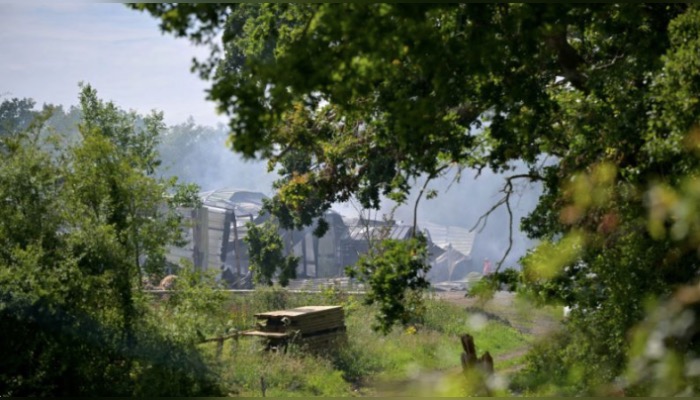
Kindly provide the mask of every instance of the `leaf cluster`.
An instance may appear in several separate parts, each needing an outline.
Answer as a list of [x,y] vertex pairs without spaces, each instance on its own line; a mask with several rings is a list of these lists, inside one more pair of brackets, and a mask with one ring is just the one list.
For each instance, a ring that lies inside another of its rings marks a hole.
[[384,239],[367,254],[361,257],[355,268],[348,268],[347,272],[350,277],[357,278],[368,285],[369,289],[364,299],[367,305],[377,304],[379,308],[374,328],[386,334],[397,324],[407,325],[412,322],[421,306],[422,296],[413,294],[429,287],[429,283],[425,277],[430,267],[428,263],[427,240],[424,236],[420,235],[406,240]]
[[277,277],[278,281],[281,286],[287,286],[290,279],[296,278],[296,267],[299,262],[299,256],[284,256],[284,245],[280,236],[278,225],[270,220],[268,220],[261,225],[256,225],[251,222],[246,223],[247,233],[244,239],[248,247],[249,261],[249,267],[253,274],[255,283],[269,286],[273,284],[273,277]]

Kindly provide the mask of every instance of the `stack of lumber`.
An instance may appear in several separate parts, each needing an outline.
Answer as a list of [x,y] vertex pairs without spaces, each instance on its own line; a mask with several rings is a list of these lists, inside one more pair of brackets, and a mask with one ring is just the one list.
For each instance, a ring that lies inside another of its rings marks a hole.
[[346,330],[343,328],[333,331],[331,331],[320,334],[302,337],[301,341],[307,348],[320,351],[323,350],[328,349],[340,343],[345,343],[347,339]]
[[248,336],[258,336],[266,338],[271,342],[277,344],[286,340],[297,339],[309,347],[328,347],[340,339],[345,339],[346,329],[344,322],[344,313],[341,306],[308,306],[287,310],[274,311],[256,314],[257,321],[255,330],[243,332]]
[[258,330],[272,332],[293,332],[298,331],[303,335],[307,335],[323,331],[340,328],[344,328],[344,313],[341,306],[309,306],[286,310],[282,310],[256,314]]

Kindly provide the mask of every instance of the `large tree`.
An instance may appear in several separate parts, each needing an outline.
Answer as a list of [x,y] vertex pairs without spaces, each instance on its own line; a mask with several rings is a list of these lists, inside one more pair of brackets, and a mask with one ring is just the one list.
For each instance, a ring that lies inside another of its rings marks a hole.
[[522,221],[525,232],[544,243],[522,261],[531,291],[545,299],[558,299],[576,307],[569,326],[576,338],[568,342],[558,361],[571,364],[584,360],[599,367],[584,368],[578,378],[584,385],[613,380],[624,366],[628,329],[645,316],[642,304],[645,298],[666,295],[677,285],[695,282],[699,265],[694,176],[699,172],[697,159],[700,75],[700,14],[696,6],[684,4],[409,4],[207,4],[143,3],[130,6],[160,17],[162,29],[212,46],[212,58],[194,65],[212,83],[209,95],[229,117],[233,150],[280,164],[284,175],[270,209],[288,226],[308,225],[337,201],[357,195],[365,207],[377,207],[381,194],[402,202],[418,177],[434,178],[450,167],[509,171],[516,160],[527,164],[529,172],[506,177],[501,204],[506,208],[518,179],[542,181],[545,190],[535,210]]
[[[46,141],[44,123],[51,117],[50,107],[40,113],[27,109],[38,118],[25,124],[14,123],[14,113],[9,115],[8,131],[0,137],[2,164],[0,171],[0,337],[0,396],[220,394],[193,343],[182,343],[157,326],[141,290],[142,274],[164,269],[164,247],[180,240],[180,217],[167,199],[174,182],[159,180],[151,176],[157,163],[155,148],[162,125],[162,116],[158,113],[142,118],[143,125],[136,124],[137,114],[122,111],[112,103],[100,100],[91,86],[83,86],[80,97],[80,142],[70,145],[58,140]],[[2,115],[0,126],[7,119]]]

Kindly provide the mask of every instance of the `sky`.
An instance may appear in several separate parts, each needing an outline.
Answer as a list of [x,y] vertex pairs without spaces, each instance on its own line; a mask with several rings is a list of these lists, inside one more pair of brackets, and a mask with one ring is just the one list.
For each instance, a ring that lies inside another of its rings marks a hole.
[[147,14],[132,10],[120,3],[70,3],[62,2],[39,4],[35,2],[0,3],[0,93],[1,97],[32,97],[38,104],[49,103],[67,106],[77,103],[79,82],[89,83],[96,89],[101,98],[114,101],[120,107],[146,113],[154,109],[164,111],[166,124],[182,123],[191,115],[199,124],[214,125],[227,122],[224,117],[217,115],[214,103],[205,100],[207,83],[190,71],[192,57],[206,56],[207,49],[194,46],[184,39],[162,34],[158,27],[158,21]]
[[[213,126],[227,121],[225,117],[217,115],[214,104],[205,100],[207,83],[190,71],[192,57],[205,57],[208,49],[195,47],[186,40],[162,34],[158,27],[158,21],[147,14],[131,10],[122,4],[85,2],[75,3],[58,2],[41,4],[35,2],[9,3],[0,0],[0,99],[10,97],[32,97],[38,104],[49,103],[67,107],[77,103],[79,82],[89,83],[97,90],[100,98],[113,101],[121,108],[146,113],[154,109],[164,112],[165,122],[169,125],[182,123],[192,116],[197,124]],[[436,181],[431,187],[439,190],[440,194],[437,199],[421,201],[418,218],[442,224],[471,228],[479,217],[498,200],[504,177],[487,171],[478,179],[474,179],[475,173],[467,171],[462,182],[450,188],[451,177]],[[270,194],[269,178],[262,163],[242,169],[240,157],[225,149],[222,142],[221,147],[212,148],[208,154],[221,160],[217,165],[228,165],[217,172],[230,171],[234,173],[215,174],[203,171],[201,181],[209,188],[229,186],[232,179],[239,183],[242,172],[249,181],[259,182],[258,187],[248,188]],[[503,208],[492,215],[485,230],[477,236],[478,250],[473,257],[500,259],[508,245],[508,215]],[[533,208],[541,191],[540,187],[524,187],[514,205],[516,223]],[[515,244],[507,263],[513,265],[533,243],[516,229]],[[412,218],[412,204],[397,209],[395,217],[409,222]],[[344,214],[355,214],[355,209],[348,205],[337,205],[333,208]],[[384,211],[391,209],[391,205],[385,205]]]

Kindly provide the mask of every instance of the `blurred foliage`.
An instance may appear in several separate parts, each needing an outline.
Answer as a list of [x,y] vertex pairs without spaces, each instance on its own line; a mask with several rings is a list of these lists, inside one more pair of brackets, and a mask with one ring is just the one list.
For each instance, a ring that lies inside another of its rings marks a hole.
[[669,299],[662,303],[649,308],[649,314],[645,321],[634,329],[633,333],[630,359],[625,384],[628,388],[655,396],[694,396],[700,389],[700,358],[698,358],[698,342],[700,331],[700,285],[682,287]]
[[484,276],[478,281],[470,286],[467,290],[467,296],[474,296],[479,297],[482,301],[492,299],[496,291],[503,290],[513,292],[522,288],[523,283],[523,278],[521,272],[512,268],[508,268],[502,271],[497,271]]

